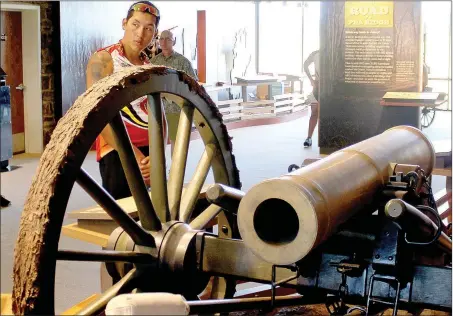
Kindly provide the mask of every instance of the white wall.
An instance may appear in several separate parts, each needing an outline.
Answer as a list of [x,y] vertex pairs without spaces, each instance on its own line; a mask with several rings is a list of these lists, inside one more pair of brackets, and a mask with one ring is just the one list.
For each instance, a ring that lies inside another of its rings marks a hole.
[[[202,5],[198,2],[188,1],[152,1],[159,8],[161,15],[161,19],[159,27],[159,32],[167,29],[171,29],[176,38],[176,42],[174,50],[182,54],[191,61],[193,68],[197,69],[196,46],[197,22],[197,8]],[[183,47],[182,35],[184,29],[184,52]]]
[[248,61],[248,57],[251,56],[251,60],[247,74],[255,74],[255,6],[253,2],[216,2],[214,7],[207,9],[207,69],[207,81],[212,82],[219,81],[230,82],[229,71],[231,69],[233,60],[233,50],[236,33],[240,30],[245,30],[247,34],[246,41],[238,42],[235,50],[237,54],[235,61],[235,71],[233,73],[233,82],[235,82],[234,76],[240,76],[245,69]]
[[[270,2],[264,1],[259,4],[259,12],[260,16],[259,25],[260,29],[259,48],[260,52],[259,65],[259,71],[283,74],[290,74],[299,75],[302,71],[302,3],[299,1],[290,1],[286,2],[276,1]],[[312,28],[311,32],[314,33]]]
[[[173,33],[179,38],[184,27],[186,44],[185,48],[184,55],[191,60],[194,68],[197,68],[197,60],[191,58],[195,48],[196,43],[197,21],[197,10],[206,10],[206,82],[213,83],[219,81],[230,82],[228,68],[231,67],[232,59],[232,52],[235,32],[244,27],[247,31],[247,48],[240,47],[238,55],[235,64],[238,69],[245,69],[244,63],[241,59],[250,53],[252,58],[249,69],[254,72],[255,55],[255,8],[254,3],[250,1],[232,2],[204,1],[154,1],[161,13],[161,24],[159,29],[162,30],[178,26]],[[175,50],[182,53],[182,46],[180,41],[175,44]]]

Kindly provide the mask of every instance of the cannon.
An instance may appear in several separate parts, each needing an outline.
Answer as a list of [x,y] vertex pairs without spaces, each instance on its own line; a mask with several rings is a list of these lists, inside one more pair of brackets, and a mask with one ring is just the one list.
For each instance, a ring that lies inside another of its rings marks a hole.
[[[13,287],[13,310],[15,314],[55,314],[55,269],[57,261],[103,261],[114,285],[76,312],[81,315],[97,315],[103,312],[108,304],[123,293],[136,293],[143,302],[146,293],[173,293],[185,300],[184,311],[191,314],[208,314],[250,309],[268,311],[279,307],[325,304],[324,313],[347,314],[355,309],[371,314],[383,306],[391,306],[395,315],[400,308],[412,311],[425,308],[451,311],[451,237],[436,212],[428,180],[435,160],[431,143],[419,130],[409,127],[396,127],[289,174],[257,184],[247,192],[242,192],[230,138],[218,110],[203,88],[184,73],[162,67],[143,66],[127,68],[99,81],[80,96],[58,124],[42,156],[24,207],[14,256]],[[58,243],[66,207],[74,183],[78,183],[119,225],[110,235],[107,247],[101,251],[79,251],[59,249]],[[140,220],[136,223],[121,207],[81,166],[96,136],[108,125],[112,130]],[[125,104],[142,96],[148,96],[151,173],[151,191],[147,190],[139,171],[119,111]],[[168,180],[162,134],[161,95],[172,94],[182,111]],[[196,128],[205,147],[188,187],[183,190],[192,124]],[[271,296],[256,298],[234,298],[238,281],[252,281],[270,284]],[[205,200],[200,201],[199,194],[210,170],[215,183],[207,192]],[[293,288],[298,295],[276,296],[277,288]],[[214,218],[221,229],[215,234],[207,229]]]

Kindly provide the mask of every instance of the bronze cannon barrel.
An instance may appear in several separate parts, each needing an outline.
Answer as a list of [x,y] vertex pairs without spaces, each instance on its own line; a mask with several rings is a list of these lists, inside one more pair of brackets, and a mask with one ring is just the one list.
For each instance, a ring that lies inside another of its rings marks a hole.
[[336,152],[323,159],[283,176],[264,181],[251,188],[241,200],[238,212],[238,226],[243,241],[256,255],[273,264],[289,264],[299,261],[336,231],[337,227],[359,211],[374,207],[373,202],[377,192],[382,189],[391,174],[390,163],[400,163],[418,165],[424,170],[427,177],[431,174],[435,160],[435,153],[431,143],[422,132],[415,128],[407,126],[399,126],[390,129],[376,136]]

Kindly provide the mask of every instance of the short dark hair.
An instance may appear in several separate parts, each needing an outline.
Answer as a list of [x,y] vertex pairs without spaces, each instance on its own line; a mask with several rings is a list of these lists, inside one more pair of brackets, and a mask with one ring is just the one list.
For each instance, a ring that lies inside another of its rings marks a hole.
[[149,1],[138,1],[131,5],[129,8],[126,19],[128,21],[132,16],[135,11],[134,9],[133,9],[136,4],[140,4],[141,3],[146,4],[156,9],[157,13],[157,15],[150,12],[144,11],[155,16],[156,18],[156,27],[158,26],[160,19],[160,14],[158,9],[154,4]]

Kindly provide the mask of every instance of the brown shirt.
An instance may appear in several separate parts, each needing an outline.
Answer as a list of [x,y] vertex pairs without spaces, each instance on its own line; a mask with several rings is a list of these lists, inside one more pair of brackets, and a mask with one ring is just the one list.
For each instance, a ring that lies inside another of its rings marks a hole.
[[[151,61],[152,64],[157,66],[158,65],[172,68],[181,71],[183,71],[194,79],[198,81],[198,79],[192,66],[190,61],[184,56],[174,51],[170,56],[166,57],[161,53],[152,58]],[[166,113],[179,113],[180,111],[179,106],[172,102],[165,99],[164,98],[163,102]]]

